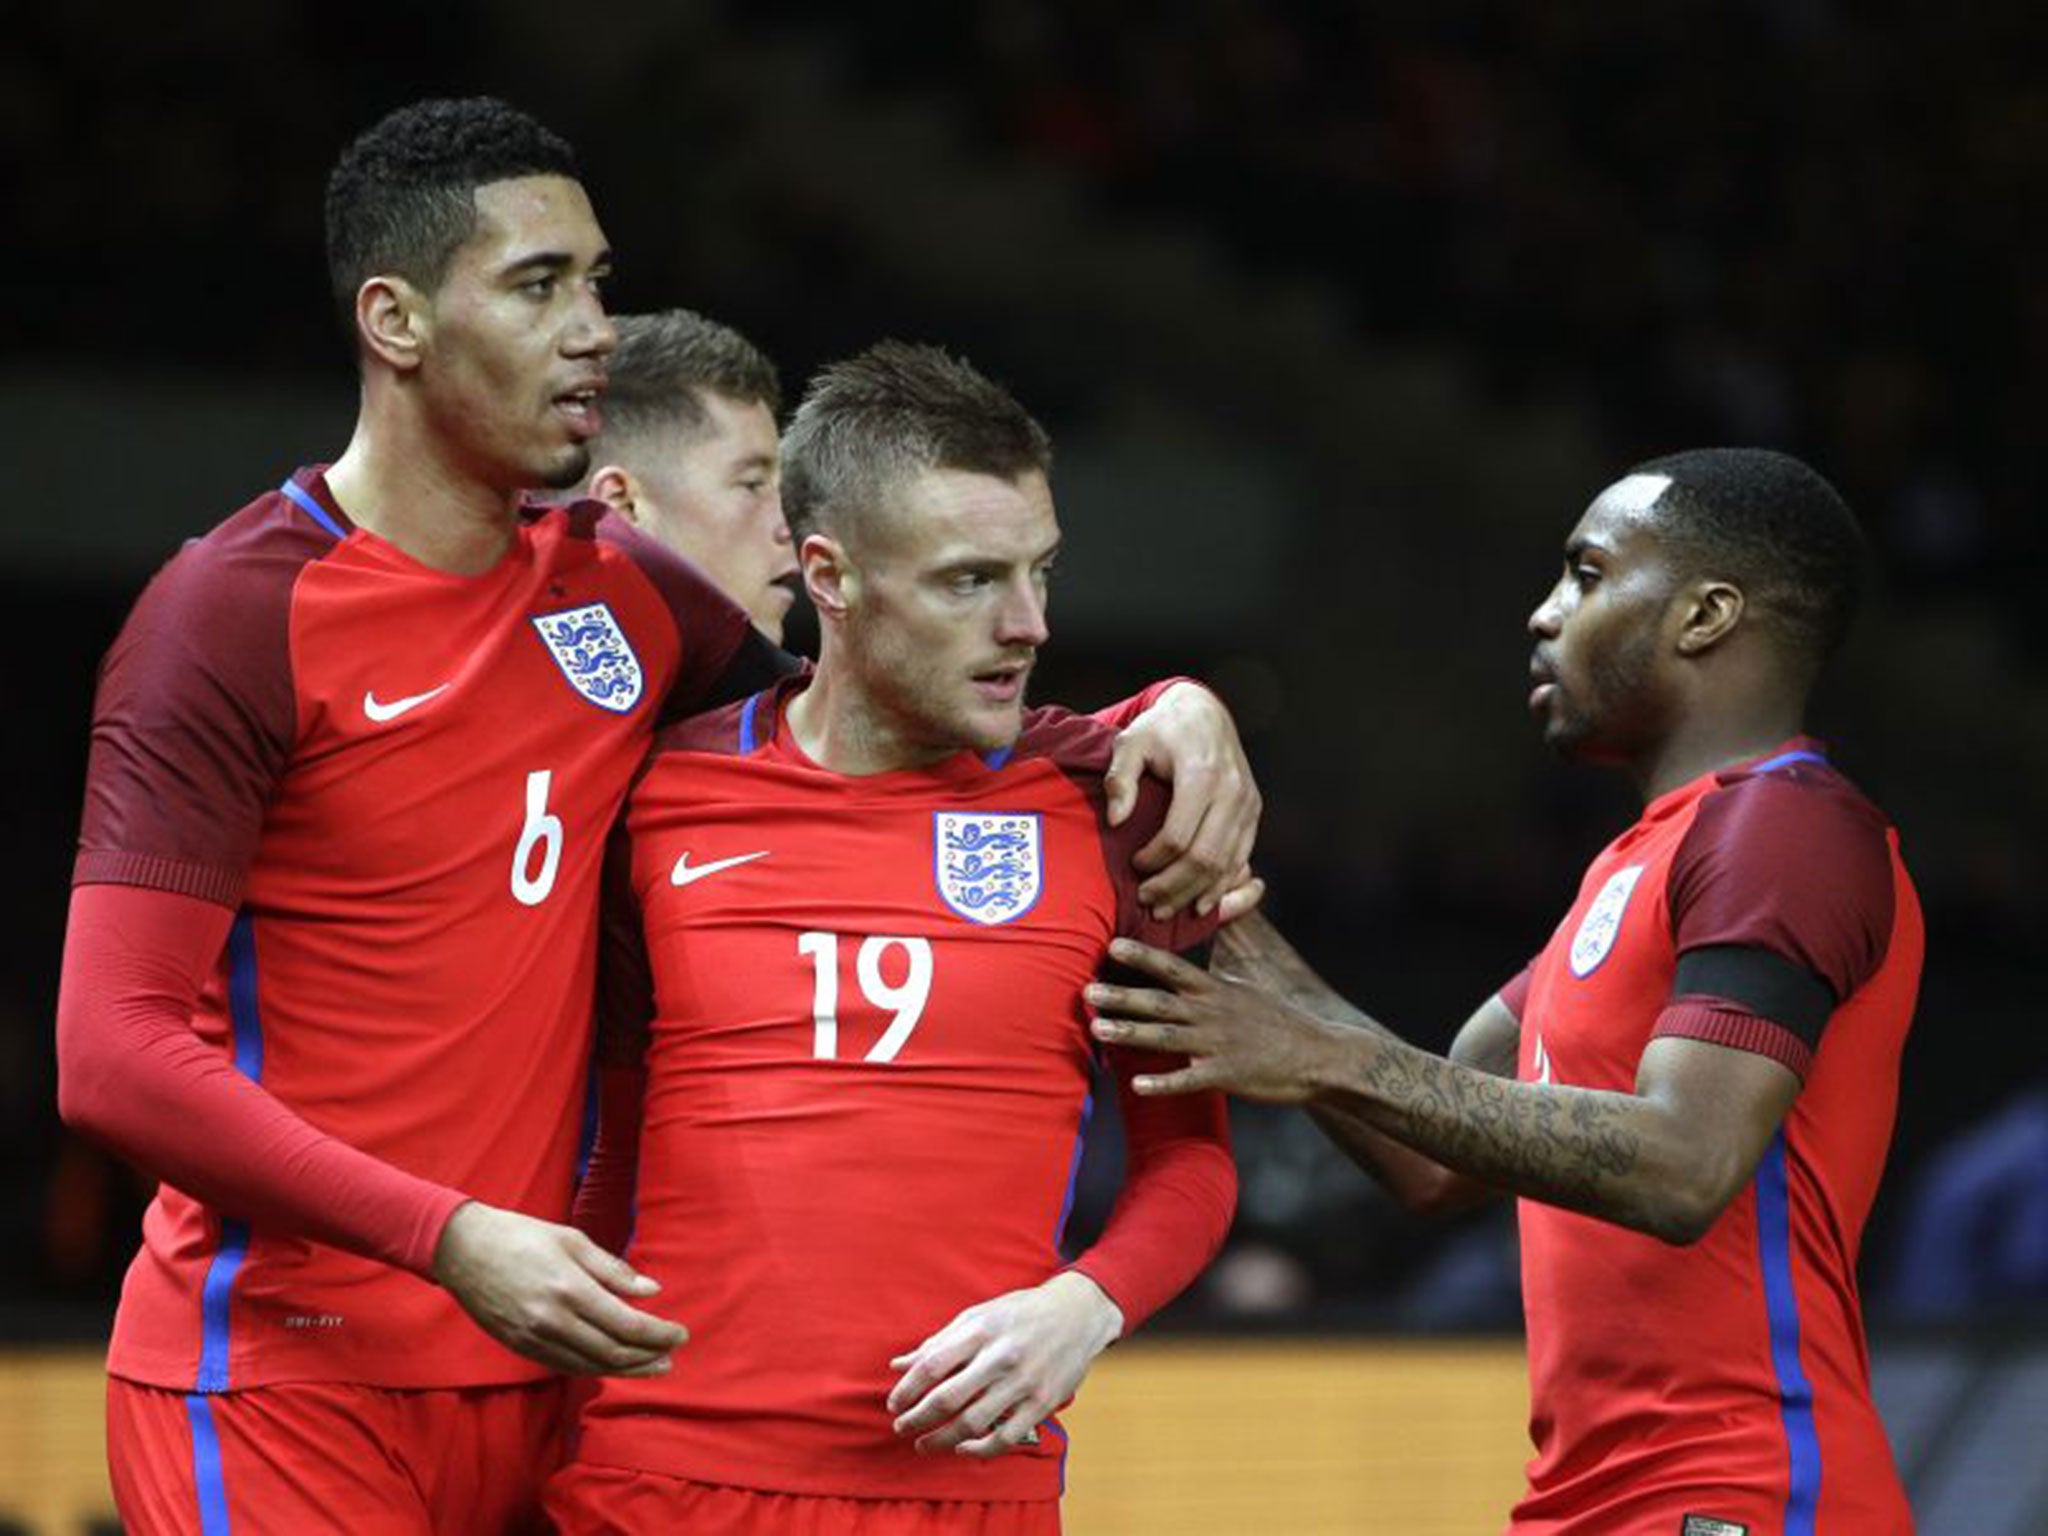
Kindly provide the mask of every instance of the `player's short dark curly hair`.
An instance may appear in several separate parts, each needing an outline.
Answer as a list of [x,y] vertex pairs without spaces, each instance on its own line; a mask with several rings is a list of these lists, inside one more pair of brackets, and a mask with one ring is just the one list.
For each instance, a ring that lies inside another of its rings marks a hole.
[[429,292],[440,283],[451,257],[475,227],[474,189],[494,182],[539,174],[579,178],[572,146],[533,118],[495,97],[423,100],[390,113],[354,140],[342,153],[328,180],[325,198],[326,245],[332,291],[345,325],[352,329],[355,297],[363,282],[376,275],[392,273]]
[[1721,576],[1740,587],[1753,610],[1779,633],[1790,651],[1815,668],[1838,648],[1849,630],[1861,597],[1868,550],[1855,516],[1834,487],[1810,466],[1787,454],[1758,448],[1714,448],[1684,451],[1640,464],[1630,473],[1670,477],[1671,484],[1651,507],[1654,526],[1689,574]]
[[875,510],[905,478],[933,469],[958,470],[1014,480],[1029,472],[1050,473],[1052,449],[1047,431],[1002,387],[938,347],[888,340],[850,359],[829,365],[813,377],[782,441],[784,512],[796,539],[847,516],[859,517]]
[[651,314],[613,317],[619,341],[608,363],[609,384],[605,396],[603,442],[611,442],[657,430],[677,429],[694,434],[708,419],[702,396],[715,393],[744,404],[761,403],[779,417],[782,404],[780,377],[772,361],[740,332],[690,310],[680,308]]

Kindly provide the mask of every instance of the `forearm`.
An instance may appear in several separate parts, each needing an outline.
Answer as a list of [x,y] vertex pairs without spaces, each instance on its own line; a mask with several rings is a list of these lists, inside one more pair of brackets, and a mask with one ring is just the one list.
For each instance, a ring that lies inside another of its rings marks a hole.
[[[1380,1182],[1404,1208],[1440,1215],[1473,1204],[1495,1193],[1490,1186],[1385,1131],[1349,1099],[1312,1100],[1305,1106],[1317,1126],[1345,1155]],[[1297,1005],[1329,1022],[1400,1045],[1397,1036],[1331,994],[1349,1020],[1296,995]]]
[[223,1053],[194,1034],[189,1021],[201,978],[226,937],[229,913],[193,898],[112,886],[85,886],[74,893],[58,1006],[59,1095],[62,1117],[159,1178],[232,1218],[315,1240],[427,1274],[442,1227],[464,1196],[408,1174],[315,1129],[232,1065]]
[[1690,1186],[1687,1139],[1664,1106],[1632,1094],[1511,1081],[1406,1045],[1389,1035],[1361,1033],[1356,1041],[1333,1038],[1313,1102],[1375,1129],[1461,1173],[1506,1192],[1568,1208],[1676,1242],[1698,1235],[1682,1195]]
[[1100,1239],[1072,1265],[1101,1288],[1123,1314],[1124,1333],[1129,1334],[1194,1280],[1222,1246],[1235,1211],[1237,1178],[1229,1148],[1227,1112],[1220,1098],[1212,1094],[1166,1104],[1125,1095],[1128,1177]]
[[[1487,1198],[1495,1191],[1391,1136],[1348,1101],[1312,1101],[1305,1107],[1316,1124],[1339,1150],[1379,1182],[1407,1209],[1440,1215]],[[1216,971],[1240,977],[1331,1026],[1365,1031],[1386,1040],[1398,1040],[1395,1035],[1332,989],[1260,912],[1223,927],[1217,939],[1213,964]]]

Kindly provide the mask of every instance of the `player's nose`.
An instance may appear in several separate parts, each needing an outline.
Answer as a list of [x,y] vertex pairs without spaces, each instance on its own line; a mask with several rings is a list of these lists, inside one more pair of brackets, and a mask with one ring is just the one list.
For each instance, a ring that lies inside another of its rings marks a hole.
[[1000,614],[998,637],[1004,644],[1041,646],[1049,639],[1045,594],[1034,582],[1026,581],[1012,588]]
[[606,358],[615,351],[618,343],[617,329],[595,288],[585,287],[576,310],[562,336],[563,351],[567,356]]

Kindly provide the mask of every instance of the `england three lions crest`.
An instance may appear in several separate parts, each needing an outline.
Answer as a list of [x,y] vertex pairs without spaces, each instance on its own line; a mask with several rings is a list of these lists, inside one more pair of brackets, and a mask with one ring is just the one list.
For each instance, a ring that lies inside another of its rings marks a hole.
[[1582,919],[1569,951],[1569,965],[1574,976],[1583,979],[1597,969],[1610,952],[1643,869],[1639,864],[1620,869],[1605,883]]
[[972,813],[934,812],[935,877],[940,896],[953,911],[977,924],[994,925],[1013,920],[1033,908],[1042,889],[1043,866],[1040,816],[1036,813]]
[[532,623],[567,680],[584,699],[606,710],[622,714],[630,711],[641,698],[644,687],[644,673],[636,653],[607,605],[601,602],[532,618]]

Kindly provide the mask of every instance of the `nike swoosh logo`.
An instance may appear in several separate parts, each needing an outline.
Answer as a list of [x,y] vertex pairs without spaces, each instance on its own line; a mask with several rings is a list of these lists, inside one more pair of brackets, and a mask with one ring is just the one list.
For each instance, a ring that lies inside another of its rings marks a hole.
[[767,856],[769,850],[762,851],[716,860],[709,863],[694,866],[689,863],[689,854],[686,850],[676,861],[671,873],[671,881],[674,886],[681,887],[721,871]]
[[366,692],[363,701],[364,714],[373,722],[384,723],[396,718],[436,697],[452,685],[445,683],[432,690],[386,703],[378,700],[372,692]]

